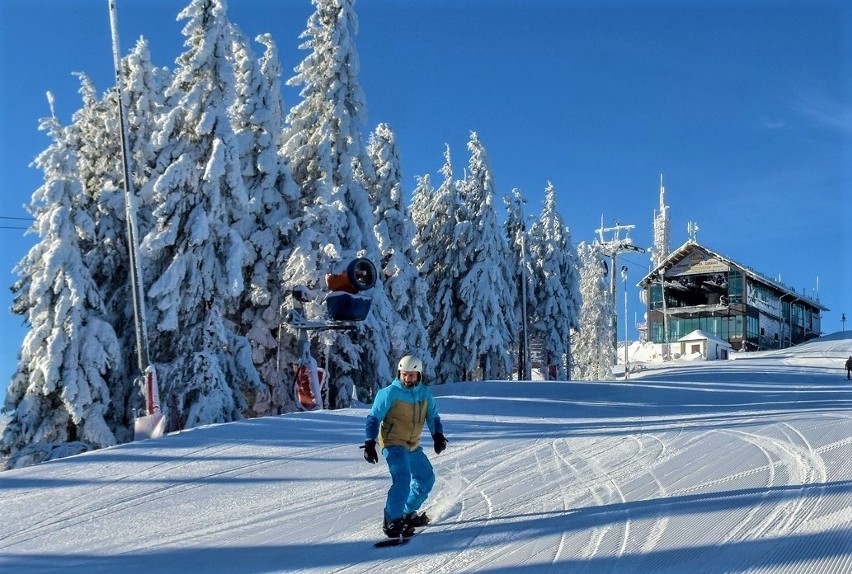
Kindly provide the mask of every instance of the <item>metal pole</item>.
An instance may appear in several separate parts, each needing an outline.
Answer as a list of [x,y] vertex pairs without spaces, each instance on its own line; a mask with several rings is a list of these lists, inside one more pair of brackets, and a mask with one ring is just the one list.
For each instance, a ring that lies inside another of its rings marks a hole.
[[[614,227],[607,228],[603,227],[603,215],[601,221],[601,227],[596,230],[604,253],[608,254],[611,258],[610,294],[613,307],[611,319],[612,333],[613,361],[613,365],[617,364],[617,346],[618,342],[617,325],[618,320],[617,317],[616,282],[614,274],[617,263],[617,255],[621,252],[633,251],[641,253],[645,252],[645,249],[635,246],[629,237],[620,238],[620,231],[626,231],[629,235],[629,231],[636,226],[630,225],[620,225],[617,221]],[[614,232],[613,239],[606,241],[604,238],[604,232]]]
[[613,306],[613,311],[611,317],[612,328],[613,358],[614,364],[617,364],[617,342],[618,338],[617,331],[617,308],[615,271],[617,262],[617,252],[614,248],[610,254],[611,259],[610,288],[611,301]]
[[529,348],[527,319],[527,280],[526,269],[525,238],[526,232],[525,225],[522,227],[521,244],[521,263],[522,285],[522,320],[523,342],[523,354],[522,358],[523,364],[523,374],[524,380],[531,380],[531,367],[529,359]]
[[661,291],[663,315],[664,336],[663,337],[664,344],[663,349],[663,360],[666,361],[670,359],[670,352],[669,333],[667,311],[665,288],[665,282],[664,277],[665,273],[665,269],[663,268],[660,275],[661,281]]
[[629,379],[629,364],[628,343],[629,339],[628,332],[628,295],[627,284],[628,270],[627,266],[622,266],[621,271],[624,287],[624,355],[625,375],[625,379]]
[[122,75],[115,0],[108,0],[111,29],[114,66],[118,99],[119,125],[124,186],[128,248],[130,263],[130,277],[137,347],[137,357],[140,373],[144,372],[150,362],[144,301],[144,293],[138,256],[138,228],[136,222],[136,205],[131,174],[130,163],[131,156],[127,139],[127,122],[124,109],[123,75]]

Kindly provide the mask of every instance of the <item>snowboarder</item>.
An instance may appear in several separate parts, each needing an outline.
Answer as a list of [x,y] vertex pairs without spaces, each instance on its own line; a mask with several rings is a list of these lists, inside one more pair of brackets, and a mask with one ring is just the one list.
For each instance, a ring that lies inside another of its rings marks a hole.
[[847,380],[851,380],[849,379],[852,378],[852,356],[850,356],[847,360],[845,364],[846,369],[847,373]]
[[399,361],[397,377],[389,385],[378,392],[366,422],[366,439],[363,447],[365,460],[372,464],[378,463],[377,438],[381,438],[382,452],[386,459],[392,480],[384,510],[383,531],[390,538],[407,537],[414,534],[414,528],[429,523],[429,518],[425,512],[418,514],[418,510],[426,500],[435,482],[434,470],[419,442],[424,423],[428,425],[433,441],[435,454],[440,454],[447,445],[438,411],[430,389],[422,383],[422,360],[409,354]]

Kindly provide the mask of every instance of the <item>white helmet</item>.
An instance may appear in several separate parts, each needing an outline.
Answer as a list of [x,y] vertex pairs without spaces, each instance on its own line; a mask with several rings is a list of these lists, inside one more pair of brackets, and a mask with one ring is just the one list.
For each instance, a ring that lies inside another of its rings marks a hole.
[[422,377],[422,361],[418,357],[411,355],[406,355],[400,359],[398,366],[398,371],[414,372],[418,372]]

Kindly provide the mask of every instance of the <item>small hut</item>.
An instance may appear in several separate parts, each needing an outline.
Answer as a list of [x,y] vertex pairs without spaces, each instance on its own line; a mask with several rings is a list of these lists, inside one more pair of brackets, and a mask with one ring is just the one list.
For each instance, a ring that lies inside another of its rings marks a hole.
[[730,343],[705,333],[699,329],[697,329],[679,339],[681,356],[699,354],[705,360],[727,360],[732,349]]

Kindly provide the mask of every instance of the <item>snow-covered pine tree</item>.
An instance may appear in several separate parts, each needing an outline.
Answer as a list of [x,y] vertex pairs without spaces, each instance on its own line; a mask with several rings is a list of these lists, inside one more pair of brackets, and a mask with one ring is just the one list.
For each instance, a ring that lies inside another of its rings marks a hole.
[[431,224],[437,222],[431,209],[435,191],[432,186],[430,176],[426,174],[415,178],[417,184],[412,194],[409,210],[414,230],[414,234],[412,238],[412,251],[414,268],[420,280],[420,285],[423,290],[419,295],[426,306],[426,311],[424,317],[429,317],[425,323],[426,339],[423,354],[429,357],[431,363],[429,370],[424,373],[428,378],[428,382],[444,382],[437,378],[437,369],[436,340],[430,335],[437,319],[434,315],[435,308],[430,297],[430,290],[435,277],[431,272],[422,272],[434,257],[430,253],[433,229]]
[[105,375],[122,360],[115,332],[105,319],[103,303],[84,259],[83,248],[94,240],[94,224],[89,213],[89,202],[77,173],[76,160],[68,135],[55,116],[52,98],[49,94],[51,117],[41,121],[40,129],[47,131],[53,142],[34,162],[44,173],[44,184],[34,193],[29,210],[36,219],[33,228],[41,238],[17,266],[16,271],[21,278],[12,289],[16,294],[13,311],[25,316],[30,328],[22,344],[18,368],[8,388],[4,408],[10,419],[0,440],[0,455],[8,469],[90,449],[114,445],[116,440],[104,418],[112,402]]
[[461,242],[463,246],[464,270],[460,276],[458,296],[461,303],[460,316],[464,346],[467,352],[463,366],[467,372],[477,372],[483,380],[506,378],[511,370],[511,356],[509,351],[517,325],[514,321],[514,307],[516,299],[516,286],[506,265],[509,261],[508,248],[497,219],[494,182],[486,151],[476,133],[472,132],[468,147],[470,157],[466,176],[459,184],[459,191],[470,224],[464,227],[466,238]]
[[425,247],[427,238],[423,235],[428,231],[430,222],[434,219],[430,210],[435,191],[431,183],[431,178],[429,174],[418,176],[415,177],[416,185],[412,195],[409,210],[414,227],[414,235],[412,239],[413,245],[418,257],[415,263],[419,262],[419,251]]
[[[290,111],[288,138],[285,148],[294,179],[301,190],[301,216],[297,219],[294,246],[285,271],[285,284],[290,289],[302,285],[318,288],[324,274],[359,256],[378,262],[378,249],[373,229],[373,212],[362,183],[354,176],[356,168],[370,170],[370,160],[366,155],[360,130],[365,124],[365,99],[358,80],[359,63],[354,41],[357,30],[357,20],[352,0],[312,0],[315,8],[301,37],[306,41],[300,46],[310,52],[296,68],[296,75],[288,81],[288,85],[301,86],[301,101]],[[375,288],[369,293],[373,301],[369,315],[356,333],[351,331],[322,337],[329,343],[330,395],[333,406],[349,406],[356,388],[363,397],[370,397],[392,375],[388,359],[388,321],[394,317],[379,277]]]
[[458,276],[462,263],[457,241],[462,237],[457,235],[460,228],[457,218],[458,205],[460,201],[453,175],[450,148],[445,146],[444,163],[440,171],[444,179],[438,189],[433,189],[428,175],[418,178],[418,185],[414,192],[411,207],[411,214],[417,230],[414,241],[417,254],[416,266],[427,287],[426,299],[431,306],[432,320],[428,329],[431,350],[435,363],[435,379],[438,384],[463,380],[463,351],[461,324],[458,317],[459,305],[456,297]]
[[529,318],[534,315],[535,305],[534,297],[533,272],[529,255],[528,227],[524,210],[525,200],[520,189],[514,188],[511,194],[503,197],[507,215],[504,225],[504,232],[509,248],[509,268],[515,280],[517,288],[517,296],[512,316],[517,328],[514,346],[518,349],[517,367],[519,380],[528,380],[531,376],[531,361],[525,364],[525,356],[529,356],[529,349],[524,349],[524,322],[526,317],[527,333],[527,341],[529,337]]
[[572,241],[570,227],[566,224],[564,228],[562,250],[566,255],[567,260],[563,272],[563,282],[568,296],[570,313],[563,317],[567,331],[566,352],[564,359],[566,367],[566,379],[571,381],[574,363],[573,352],[573,338],[579,326],[579,317],[582,301],[579,289],[579,261],[576,248]]
[[[126,102],[127,121],[130,129],[127,135],[131,153],[135,189],[139,190],[140,199],[137,203],[136,219],[142,235],[154,225],[149,184],[154,173],[161,173],[168,166],[156,164],[157,160],[162,158],[157,155],[152,138],[158,119],[165,113],[165,91],[171,80],[169,69],[158,67],[152,62],[148,40],[140,38],[132,50],[122,61],[124,78],[123,95]],[[110,105],[115,118],[115,130],[118,130],[117,103],[112,101]],[[111,90],[110,95],[115,97],[116,93]],[[113,137],[118,138],[119,134],[114,132]]]
[[[134,357],[136,341],[130,291],[125,213],[125,196],[122,184],[123,178],[117,90],[109,90],[102,100],[97,99],[95,87],[87,75],[80,73],[83,107],[74,114],[72,124],[68,129],[70,144],[76,151],[78,173],[86,194],[91,200],[95,236],[85,250],[86,263],[101,294],[108,319],[115,330],[125,357]],[[132,156],[131,164],[134,189],[144,188],[154,168],[155,157],[151,150],[151,135],[157,118],[162,112],[162,90],[167,71],[153,67],[147,42],[141,38],[132,51],[122,62],[122,68],[128,125],[133,127],[127,134]],[[142,395],[134,383],[139,374],[135,361],[126,360],[110,369],[108,382],[113,403],[107,421],[119,443],[132,439],[132,412],[143,405]],[[136,216],[140,229],[145,230],[151,227],[151,209],[147,202],[137,202]]]
[[187,427],[237,419],[245,409],[244,393],[261,392],[261,382],[246,350],[248,343],[224,317],[244,289],[243,272],[246,251],[238,230],[249,212],[248,199],[241,175],[239,149],[227,112],[234,99],[234,77],[230,60],[231,32],[224,0],[194,0],[178,16],[187,22],[183,30],[187,50],[178,59],[178,68],[166,92],[168,109],[153,139],[159,147],[157,164],[168,166],[154,179],[152,189],[157,206],[154,215],[158,225],[145,236],[140,250],[148,263],[150,323],[152,327],[151,355],[158,365],[162,400],[172,426],[179,418]]
[[249,397],[250,411],[257,414],[277,414],[295,409],[289,383],[292,379],[289,370],[280,366],[289,362],[278,360],[282,307],[286,300],[281,274],[290,252],[293,216],[298,200],[298,191],[281,151],[284,142],[285,110],[280,81],[281,68],[276,45],[268,34],[259,36],[255,39],[265,46],[265,53],[259,61],[255,59],[242,33],[235,29],[233,39],[236,85],[236,98],[231,107],[231,121],[240,147],[241,167],[249,199],[250,215],[243,220],[240,231],[247,247],[249,260],[245,279],[247,287],[240,298],[234,314],[241,330],[248,338],[254,363],[270,392]]
[[[86,264],[102,298],[105,315],[121,343],[123,357],[135,357],[135,342],[128,279],[128,261],[123,190],[119,189],[122,181],[121,146],[118,123],[117,94],[109,91],[102,100],[98,99],[94,85],[87,74],[76,74],[80,78],[83,106],[72,117],[72,123],[66,130],[69,148],[74,149],[78,177],[83,187],[93,224],[93,236],[80,245]],[[129,404],[133,393],[133,376],[140,374],[134,369],[136,361],[126,360],[111,367],[106,377],[111,397],[111,406],[105,419],[118,442],[127,442],[132,436],[132,408],[139,405]]]
[[376,222],[375,232],[380,254],[381,272],[386,293],[394,311],[389,337],[391,363],[408,354],[415,354],[421,358],[425,376],[430,380],[434,375],[434,363],[429,349],[427,328],[431,318],[426,296],[426,285],[415,267],[416,251],[414,246],[415,226],[405,202],[399,154],[394,133],[387,124],[381,123],[372,134],[367,149],[371,161],[374,179],[365,181]]
[[[126,357],[135,357],[137,343],[133,311],[127,239],[126,198],[123,187],[123,172],[120,159],[120,133],[117,90],[111,90],[107,95],[109,102],[109,133],[116,150],[111,156],[112,171],[105,174],[98,205],[104,216],[97,222],[98,244],[88,255],[99,261],[91,266],[99,268],[101,291],[108,305],[110,320],[120,338]],[[161,173],[165,166],[157,166],[158,157],[152,142],[153,133],[160,118],[165,112],[164,91],[171,77],[169,70],[153,65],[148,42],[141,37],[127,56],[122,59],[123,91],[128,130],[126,135],[131,157],[130,165],[135,193],[135,213],[138,239],[142,237],[155,226],[153,214],[154,205],[150,183],[153,175]],[[132,413],[146,406],[139,384],[138,361],[126,360],[111,387],[116,412],[116,435],[120,442],[131,441],[133,434]],[[150,282],[142,272],[139,278],[145,288]],[[119,408],[119,400],[124,406],[123,412]]]
[[109,95],[102,100],[98,98],[96,87],[89,76],[83,73],[75,73],[80,81],[79,93],[82,99],[82,107],[72,115],[72,123],[66,130],[66,145],[75,158],[74,162],[78,180],[82,185],[82,191],[90,201],[97,202],[105,180],[121,170],[120,162],[115,160],[121,148],[117,132],[117,121],[112,117],[118,114],[114,110],[114,101],[111,101]]
[[574,347],[575,377],[582,380],[605,380],[611,378],[611,367],[614,362],[612,341],[613,339],[611,318],[613,313],[613,302],[606,278],[606,266],[600,244],[596,242],[590,244],[583,242],[578,247],[580,287],[582,302],[579,318],[579,327],[576,334]]
[[547,379],[565,380],[567,376],[567,360],[570,355],[571,329],[576,323],[576,287],[565,283],[572,278],[571,268],[575,263],[567,230],[556,208],[554,186],[548,181],[543,209],[538,220],[532,227],[530,237],[530,251],[533,259],[536,311],[531,327],[533,339],[539,343],[541,355],[539,359]]

